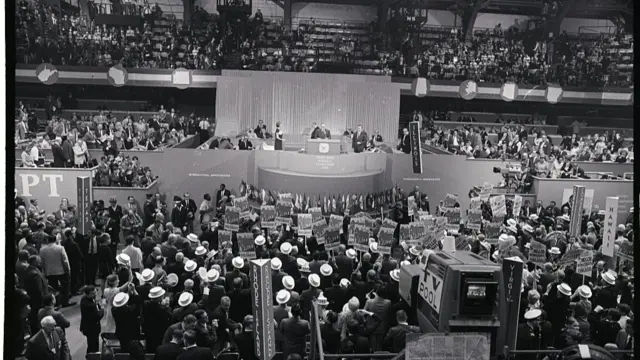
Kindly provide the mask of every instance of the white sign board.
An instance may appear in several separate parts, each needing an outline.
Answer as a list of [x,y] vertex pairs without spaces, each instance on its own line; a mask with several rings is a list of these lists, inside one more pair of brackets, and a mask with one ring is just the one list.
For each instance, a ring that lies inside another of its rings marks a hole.
[[614,245],[616,236],[617,218],[619,203],[619,197],[607,197],[606,201],[605,210],[603,241],[601,249],[602,254],[610,257],[614,257]]

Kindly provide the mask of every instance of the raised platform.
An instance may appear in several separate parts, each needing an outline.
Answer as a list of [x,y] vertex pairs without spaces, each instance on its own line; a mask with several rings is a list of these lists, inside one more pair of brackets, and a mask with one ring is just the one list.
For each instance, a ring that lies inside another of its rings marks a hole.
[[275,190],[283,192],[300,193],[311,193],[321,195],[335,195],[345,193],[359,194],[364,193],[376,192],[384,190],[384,170],[332,175],[326,174],[306,174],[283,170],[263,168],[258,167],[258,187]]

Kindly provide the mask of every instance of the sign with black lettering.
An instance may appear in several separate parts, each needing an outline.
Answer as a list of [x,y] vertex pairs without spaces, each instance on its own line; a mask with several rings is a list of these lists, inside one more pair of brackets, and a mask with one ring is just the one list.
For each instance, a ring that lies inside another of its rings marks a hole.
[[522,283],[523,273],[523,266],[524,264],[519,257],[510,257],[502,260],[504,285],[505,286],[504,295],[507,309],[506,324],[507,329],[505,332],[507,336],[505,345],[515,348],[516,342],[516,336],[518,325]]
[[617,255],[622,259],[632,262],[634,261],[634,254],[633,243],[627,240],[622,243],[619,248]]
[[255,259],[256,255],[254,242],[254,238],[252,233],[237,233],[237,240],[239,252],[240,256],[247,259]]
[[429,270],[426,265],[424,271],[421,273],[420,278],[419,286],[418,290],[419,294],[436,313],[440,314],[440,308],[442,297],[443,285],[443,279],[438,276]]
[[574,237],[580,236],[581,232],[582,216],[583,204],[584,204],[586,188],[583,186],[574,185],[573,188],[573,201],[571,205],[571,212],[569,228],[569,236]]
[[298,234],[300,236],[311,236],[312,232],[312,215],[310,214],[297,214]]
[[239,231],[240,216],[240,212],[238,208],[234,207],[226,207],[225,210],[225,221],[224,226],[226,230],[235,231]]
[[250,273],[252,286],[251,289],[253,314],[254,318],[253,330],[255,353],[256,357],[261,360],[271,360],[275,354],[275,332],[272,298],[272,281],[270,265],[271,260],[267,259],[253,260],[250,263]]
[[92,192],[92,182],[90,177],[84,176],[77,178],[77,229],[78,233],[85,235],[91,230],[91,210],[93,193]]
[[422,174],[423,170],[422,163],[422,152],[420,138],[420,122],[410,122],[409,125],[410,140],[410,144],[412,160],[412,166],[414,174]]
[[610,257],[614,257],[615,242],[616,236],[617,218],[619,206],[619,197],[607,197],[605,205],[605,212],[604,225],[603,240],[601,250],[602,254]]
[[578,263],[576,267],[576,273],[585,276],[591,277],[593,266],[593,251],[589,250],[585,250],[579,259]]
[[277,227],[275,220],[276,214],[275,210],[275,206],[271,205],[262,205],[260,210],[261,226],[263,228],[272,229]]

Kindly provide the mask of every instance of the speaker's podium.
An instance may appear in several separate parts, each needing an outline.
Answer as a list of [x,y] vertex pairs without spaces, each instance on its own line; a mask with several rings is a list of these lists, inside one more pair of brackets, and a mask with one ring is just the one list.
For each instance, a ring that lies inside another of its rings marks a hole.
[[341,152],[341,141],[337,139],[314,139],[306,138],[306,151],[308,154],[321,155],[339,155]]

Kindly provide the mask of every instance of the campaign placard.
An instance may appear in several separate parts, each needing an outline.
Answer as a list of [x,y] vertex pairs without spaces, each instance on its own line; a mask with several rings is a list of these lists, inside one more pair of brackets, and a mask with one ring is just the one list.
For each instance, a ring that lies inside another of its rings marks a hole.
[[578,261],[578,260],[582,254],[583,250],[574,248],[567,251],[558,261],[558,265],[561,266],[565,266],[573,264],[573,263]]
[[490,198],[490,204],[493,216],[494,215],[506,215],[506,199],[504,194],[500,195],[494,196]]
[[301,236],[311,236],[312,234],[312,216],[311,214],[307,214],[299,213],[301,214],[297,214],[298,226],[298,235]]
[[276,217],[275,221],[279,224],[285,224],[291,226],[292,224],[291,214],[292,212],[292,203],[289,201],[277,200],[275,207],[276,213]]
[[443,207],[448,208],[454,208],[458,202],[458,195],[456,194],[452,194],[448,193],[445,198],[443,202]]
[[410,196],[408,197],[407,198],[407,202],[408,216],[413,216],[415,215],[416,205],[416,201],[414,196]]
[[233,205],[234,207],[239,209],[240,213],[240,217],[241,219],[245,219],[249,218],[250,211],[250,207],[246,196],[242,196],[244,197],[238,197],[234,199],[233,200]]
[[632,262],[634,261],[633,244],[633,243],[627,240],[628,241],[625,241],[621,244],[617,253],[618,257],[625,260]]
[[225,243],[226,242],[231,243],[232,241],[232,231],[226,230],[218,230],[218,236],[219,244],[221,245]]
[[224,227],[226,230],[235,231],[239,231],[240,216],[240,212],[238,208],[234,207],[226,207],[225,210],[225,220]]
[[381,254],[386,254],[391,255],[391,249],[393,242],[394,230],[389,228],[381,227],[378,236],[378,252]]
[[320,222],[313,225],[313,233],[317,240],[318,244],[324,244],[325,242],[325,233],[328,226],[325,222]]
[[589,250],[585,250],[580,257],[577,264],[576,269],[576,273],[580,274],[584,276],[591,277],[592,272],[593,268],[593,251]]
[[237,233],[236,235],[238,244],[239,254],[242,257],[248,259],[255,259],[256,255],[253,234],[251,233]]
[[546,255],[547,249],[545,245],[537,241],[533,240],[530,242],[530,246],[528,254],[528,258],[529,262],[542,267],[547,260]]
[[605,205],[605,212],[604,225],[603,240],[601,250],[602,254],[610,257],[614,256],[617,222],[618,213],[619,205],[619,197],[607,197]]
[[269,205],[261,205],[261,216],[260,214],[261,221],[261,228],[273,229],[277,227],[277,224],[275,220],[276,216],[275,206]]
[[471,210],[481,210],[481,207],[482,201],[480,197],[475,197],[470,199],[470,203],[469,208]]
[[336,214],[331,214],[329,220],[329,224],[331,227],[335,227],[340,228],[343,226],[344,218],[343,216],[335,215]]
[[481,190],[479,197],[481,200],[482,201],[487,202],[489,199],[490,195],[492,192],[494,187],[493,184],[486,182],[485,182]]
[[369,229],[359,225],[355,225],[354,229],[354,233],[355,241],[354,247],[356,250],[365,252],[369,250]]
[[307,211],[308,214],[311,214],[312,219],[312,223],[320,222],[321,221],[325,221],[325,219],[323,215],[322,216],[322,211],[320,207],[312,207],[314,208],[309,208]]
[[522,196],[518,195],[515,195],[513,201],[513,214],[515,218],[519,218],[523,201],[523,200]]
[[325,250],[329,251],[333,251],[337,250],[340,245],[340,239],[339,232],[341,227],[333,226],[328,226],[325,231],[324,235],[325,245]]
[[492,222],[491,223],[487,223],[484,229],[486,237],[486,241],[491,244],[497,244],[498,242],[498,238],[500,234],[502,223],[498,223]]
[[407,242],[408,246],[412,239],[411,236],[411,229],[410,224],[401,224],[400,227],[399,233],[399,237],[400,241],[401,241]]
[[467,217],[467,228],[478,231],[481,229],[482,219],[482,211],[480,210],[471,210],[471,208],[468,212]]
[[460,222],[461,217],[460,208],[447,208],[444,215],[447,219],[447,229],[459,230]]

